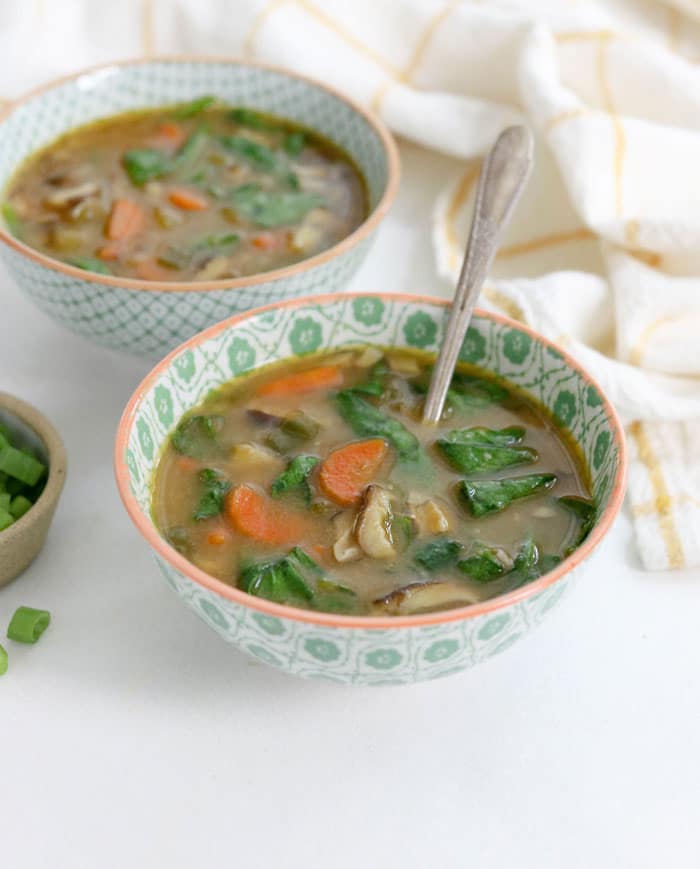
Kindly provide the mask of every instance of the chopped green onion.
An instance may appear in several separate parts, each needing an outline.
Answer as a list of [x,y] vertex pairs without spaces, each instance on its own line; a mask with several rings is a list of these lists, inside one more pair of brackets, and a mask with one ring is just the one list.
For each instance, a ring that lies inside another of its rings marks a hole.
[[2,531],[14,523],[15,519],[8,511],[2,510],[0,508],[0,531]]
[[306,137],[304,133],[300,131],[296,131],[291,133],[285,138],[283,146],[286,152],[291,156],[298,156],[304,148],[306,143]]
[[108,266],[98,258],[87,256],[78,256],[67,260],[68,264],[84,270],[106,275],[112,275],[112,272]]
[[215,96],[206,95],[195,99],[190,102],[178,106],[173,113],[175,118],[184,119],[192,117],[200,113],[211,106],[216,100]]
[[7,634],[8,638],[18,642],[33,644],[37,642],[50,623],[50,615],[48,611],[35,609],[30,607],[20,606],[15,612],[8,627]]
[[4,439],[0,444],[0,470],[30,486],[34,486],[45,472],[46,466],[35,458],[29,453],[11,446]]
[[7,227],[11,234],[16,237],[20,237],[22,230],[22,222],[13,205],[9,202],[4,202],[1,207],[1,212]]
[[9,492],[0,492],[0,511],[4,511],[9,512],[10,504],[12,497]]
[[10,513],[16,521],[23,516],[33,506],[32,502],[26,497],[22,495],[18,495],[13,498],[9,508]]
[[7,671],[8,667],[8,656],[6,651],[0,644],[0,675],[4,675]]

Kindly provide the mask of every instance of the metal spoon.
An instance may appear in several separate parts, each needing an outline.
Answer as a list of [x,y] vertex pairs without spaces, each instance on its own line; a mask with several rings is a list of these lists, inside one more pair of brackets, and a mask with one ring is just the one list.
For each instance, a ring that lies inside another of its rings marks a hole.
[[438,358],[434,368],[423,412],[423,423],[435,423],[440,419],[447,393],[462,344],[483,283],[496,251],[498,242],[504,228],[507,224],[531,171],[533,160],[533,140],[530,131],[525,126],[512,126],[502,132],[485,158],[479,181],[469,239],[456,289],[451,312]]

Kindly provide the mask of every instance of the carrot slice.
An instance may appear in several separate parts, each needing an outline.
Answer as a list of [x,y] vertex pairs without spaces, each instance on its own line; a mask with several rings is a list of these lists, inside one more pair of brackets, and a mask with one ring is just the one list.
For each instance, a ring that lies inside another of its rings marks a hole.
[[208,209],[208,200],[200,194],[185,188],[176,188],[171,190],[168,197],[171,203],[181,209],[189,211],[199,211]]
[[107,225],[106,234],[109,239],[114,240],[126,239],[138,234],[143,230],[146,222],[146,212],[138,203],[127,199],[117,199],[114,203]]
[[98,252],[98,257],[105,261],[112,261],[117,259],[120,257],[122,250],[122,244],[115,242],[103,246]]
[[261,250],[271,250],[277,247],[277,236],[273,233],[266,232],[256,235],[251,238],[252,245]]
[[226,513],[234,528],[244,535],[262,543],[274,545],[286,545],[300,542],[309,525],[301,514],[292,512],[248,485],[240,484],[232,490],[226,500]]
[[201,463],[195,458],[182,454],[178,454],[175,459],[175,463],[179,471],[184,472],[193,472],[201,468]]
[[388,449],[386,442],[379,438],[375,438],[358,442],[353,442],[330,453],[321,466],[319,476],[320,488],[330,499],[343,506],[352,506],[359,502],[367,485],[372,482],[376,474],[386,457]]
[[326,388],[330,388],[340,385],[342,381],[342,372],[337,366],[321,366],[294,374],[293,374],[262,384],[256,391],[257,396],[273,396],[305,393]]
[[135,269],[137,276],[144,280],[155,281],[162,281],[167,279],[173,273],[166,269],[153,260],[144,260],[139,262],[135,265]]
[[222,545],[226,542],[227,536],[222,532],[215,531],[210,533],[207,537],[208,544],[218,546]]
[[171,121],[166,121],[159,126],[156,132],[158,136],[168,140],[176,146],[182,143],[186,136],[185,132],[179,124]]

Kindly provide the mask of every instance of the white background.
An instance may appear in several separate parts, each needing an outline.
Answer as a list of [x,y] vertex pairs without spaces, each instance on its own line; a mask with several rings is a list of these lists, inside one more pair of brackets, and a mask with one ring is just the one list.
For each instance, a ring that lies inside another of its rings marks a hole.
[[[538,869],[683,869],[700,866],[700,570],[655,575],[641,571],[627,515],[621,516],[590,571],[536,631],[501,656],[459,676],[410,687],[363,689],[300,681],[253,662],[226,645],[170,592],[119,502],[112,476],[112,440],[122,408],[149,366],[143,361],[99,349],[59,328],[31,306],[2,273],[0,304],[0,387],[35,403],[49,415],[65,439],[70,462],[67,484],[46,548],[26,574],[0,592],[0,627],[21,603],[50,609],[54,621],[34,648],[7,643],[11,668],[0,681],[0,865],[9,869],[120,869],[202,867],[460,867]],[[352,289],[448,293],[436,282],[429,242],[429,209],[435,193],[454,172],[454,162],[403,145],[404,183],[396,206]]]

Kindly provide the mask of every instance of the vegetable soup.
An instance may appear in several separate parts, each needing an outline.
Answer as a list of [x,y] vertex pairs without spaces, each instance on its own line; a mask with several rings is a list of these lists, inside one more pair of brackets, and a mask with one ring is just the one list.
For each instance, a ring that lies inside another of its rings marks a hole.
[[443,417],[436,427],[421,423],[421,410],[434,358],[424,353],[367,346],[272,364],[226,384],[180,421],[164,450],[155,475],[153,499],[154,522],[171,544],[202,570],[253,595],[298,607],[361,615],[407,615],[467,605],[516,589],[550,570],[585,538],[595,519],[586,470],[571,437],[558,429],[547,412],[517,391],[479,371],[460,366],[453,377]]
[[44,254],[90,271],[146,280],[171,281],[208,281],[256,274],[291,265],[331,247],[353,232],[369,213],[364,181],[350,157],[328,140],[287,120],[243,108],[224,107],[212,97],[203,97],[191,103],[168,108],[125,113],[72,130],[28,159],[9,183],[2,211],[11,234]]

